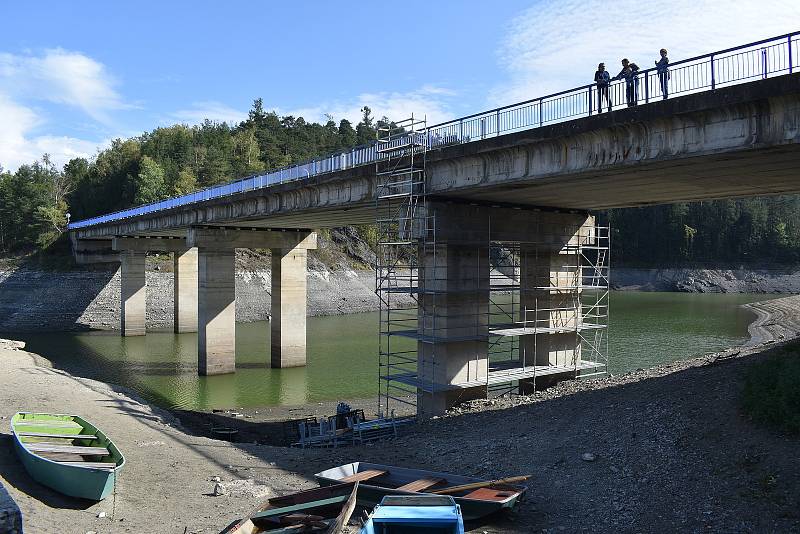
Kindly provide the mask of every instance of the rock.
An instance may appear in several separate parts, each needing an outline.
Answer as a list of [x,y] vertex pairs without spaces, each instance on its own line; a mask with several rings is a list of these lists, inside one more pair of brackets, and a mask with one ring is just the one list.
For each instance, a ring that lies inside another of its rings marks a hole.
[[102,511],[97,514],[97,518],[105,518],[107,514],[103,511]]
[[583,461],[590,462],[592,462],[596,460],[596,455],[592,453],[588,452],[584,453],[583,453],[581,457]]

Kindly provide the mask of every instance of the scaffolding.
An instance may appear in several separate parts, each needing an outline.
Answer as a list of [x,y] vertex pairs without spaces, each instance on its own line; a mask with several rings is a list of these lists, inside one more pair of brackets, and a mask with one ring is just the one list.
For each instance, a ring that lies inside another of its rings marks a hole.
[[605,374],[608,367],[609,270],[609,227],[597,225],[594,217],[584,214],[559,215],[530,210],[527,241],[491,241],[491,214],[478,221],[465,221],[465,229],[442,228],[437,242],[437,218],[427,197],[425,168],[428,145],[424,121],[413,118],[378,129],[377,151],[380,157],[376,167],[378,186],[376,198],[378,238],[376,288],[379,298],[379,414],[415,413],[422,397],[444,393],[452,400],[528,392],[560,380]]
[[427,146],[426,119],[416,119],[413,115],[408,119],[377,128],[376,159],[377,192],[376,201],[377,249],[376,254],[376,292],[379,298],[379,415],[389,415],[396,409],[415,412],[417,392],[415,387],[396,379],[401,376],[415,375],[417,370],[417,347],[407,339],[397,336],[397,332],[417,329],[420,280],[420,253],[435,240],[435,231],[425,209],[426,189],[425,169]]

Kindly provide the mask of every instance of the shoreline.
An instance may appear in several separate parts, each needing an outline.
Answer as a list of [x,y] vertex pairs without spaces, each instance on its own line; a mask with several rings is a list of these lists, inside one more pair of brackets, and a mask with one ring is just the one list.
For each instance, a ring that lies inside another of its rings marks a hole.
[[[739,450],[796,450],[797,443],[748,426],[736,413],[735,403],[721,401],[735,390],[737,370],[800,335],[800,295],[745,305],[755,313],[750,342],[718,352],[606,378],[564,382],[530,396],[474,401],[450,411],[446,416],[421,423],[395,440],[354,448],[304,451],[282,447],[220,441],[190,434],[173,412],[145,402],[130,390],[53,369],[45,357],[24,351],[16,343],[0,342],[0,358],[4,365],[0,402],[10,412],[1,414],[6,420],[17,410],[68,411],[82,414],[109,433],[128,458],[115,502],[76,504],[32,482],[17,464],[8,446],[0,447],[0,479],[22,509],[27,529],[33,532],[59,532],[64,523],[73,525],[77,532],[179,532],[214,533],[266,495],[298,491],[313,485],[313,472],[354,460],[421,467],[494,478],[535,471],[537,483],[519,509],[477,528],[487,533],[525,532],[581,524],[609,533],[644,520],[667,529],[728,532],[745,520],[754,522],[751,530],[783,530],[800,527],[800,517],[783,509],[797,504],[790,499],[772,524],[726,505],[727,492],[709,500],[701,486],[705,479],[693,476],[698,467],[680,462],[717,458],[715,451],[726,449],[717,439],[731,440],[724,455],[714,460],[709,479],[739,495],[738,479],[744,476],[733,467],[713,466],[727,457],[741,463]],[[746,472],[747,483],[767,472],[785,473],[786,465],[761,451],[759,463]],[[229,496],[212,497],[214,475],[233,485]],[[778,488],[795,496],[800,482],[783,473]],[[702,440],[704,454],[687,456],[686,441]],[[724,416],[702,417],[687,415],[699,410],[724,410]],[[662,510],[663,518],[650,515],[663,501],[676,511]],[[579,458],[583,452],[595,453],[600,460],[588,464]],[[705,505],[692,507],[678,503],[685,496]],[[707,436],[709,431],[693,428],[695,422],[702,428],[727,425]],[[605,491],[613,505],[593,500]],[[666,476],[664,487],[647,483]],[[787,463],[797,456],[773,454]],[[635,442],[624,442],[632,429]],[[592,511],[582,521],[581,508]],[[719,528],[707,527],[712,517]],[[486,458],[506,450],[493,461]],[[639,522],[637,531],[650,530]],[[668,472],[658,476],[662,463]]]

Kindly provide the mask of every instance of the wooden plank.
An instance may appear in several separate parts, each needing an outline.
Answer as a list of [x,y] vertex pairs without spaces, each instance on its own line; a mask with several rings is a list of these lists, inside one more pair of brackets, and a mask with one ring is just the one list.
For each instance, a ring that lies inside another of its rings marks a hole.
[[48,426],[62,428],[83,428],[81,425],[73,421],[53,420],[18,420],[14,422],[14,427],[25,426]]
[[501,502],[517,494],[517,491],[488,488],[479,488],[463,496],[462,498],[489,501]]
[[355,473],[341,479],[342,482],[358,482],[378,477],[387,474],[387,471],[381,470],[366,470],[364,471]]
[[397,488],[399,490],[414,492],[419,492],[424,491],[440,483],[446,482],[446,479],[429,477],[430,478],[424,478],[413,481]]
[[17,435],[21,437],[38,437],[53,438],[76,439],[85,439],[96,438],[95,434],[51,434],[47,433],[27,432],[16,432]]
[[74,461],[62,461],[54,460],[63,465],[68,465],[86,467],[106,469],[116,469],[116,464],[107,462],[96,462]]
[[531,474],[526,476],[519,476],[502,479],[492,480],[472,483],[445,488],[433,491],[431,493],[444,495],[449,494],[478,489],[495,485],[509,484],[526,481],[527,479],[531,478]]
[[255,513],[249,519],[259,519],[285,515],[301,511],[347,502],[350,496],[348,495],[343,495],[326,499],[293,505],[285,507],[270,509]]
[[67,445],[63,445],[44,443],[22,443],[29,450],[33,452],[62,453],[66,453],[77,454],[82,456],[91,455],[110,455],[110,453],[105,447],[87,447]]

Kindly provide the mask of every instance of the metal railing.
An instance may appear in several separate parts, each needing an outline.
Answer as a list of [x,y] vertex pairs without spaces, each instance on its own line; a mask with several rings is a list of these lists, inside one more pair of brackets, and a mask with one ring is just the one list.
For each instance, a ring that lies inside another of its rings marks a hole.
[[[648,103],[668,96],[689,94],[793,72],[800,67],[800,31],[670,63],[667,79],[663,80],[655,67],[639,71],[631,83],[632,99],[627,101],[625,80],[612,81],[608,88],[609,104],[602,107],[611,109]],[[598,105],[598,86],[593,83],[587,85],[456,119],[429,127],[420,135],[430,148],[466,143],[491,137],[540,127],[602,112]],[[285,167],[272,172],[201,190],[185,195],[76,222],[68,226],[72,230],[156,212],[294,181],[309,180],[314,177],[365,165],[371,165],[384,156],[377,151],[375,144],[361,146],[296,165]]]

